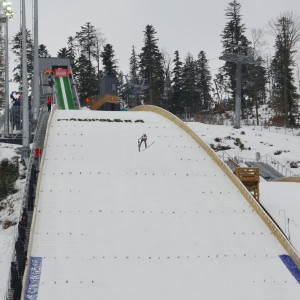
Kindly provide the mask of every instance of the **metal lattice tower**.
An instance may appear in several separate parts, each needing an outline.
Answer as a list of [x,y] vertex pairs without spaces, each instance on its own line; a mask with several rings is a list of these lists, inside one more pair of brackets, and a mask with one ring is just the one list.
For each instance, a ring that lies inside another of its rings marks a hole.
[[131,91],[131,94],[133,98],[130,100],[133,102],[132,105],[134,107],[138,105],[138,95],[140,95],[144,90],[148,88],[148,85],[145,85],[145,79],[143,78],[131,78],[127,75],[125,75],[127,89]]
[[242,65],[245,64],[259,64],[259,61],[254,59],[254,55],[253,50],[251,47],[245,47],[237,45],[231,45],[230,52],[231,50],[231,52],[223,54],[223,56],[219,57],[220,60],[224,60],[230,62],[236,63],[237,64],[236,73],[236,90],[235,113],[235,122],[234,127],[237,128],[241,128],[240,122],[241,104],[241,94],[242,88],[241,84],[242,80]]

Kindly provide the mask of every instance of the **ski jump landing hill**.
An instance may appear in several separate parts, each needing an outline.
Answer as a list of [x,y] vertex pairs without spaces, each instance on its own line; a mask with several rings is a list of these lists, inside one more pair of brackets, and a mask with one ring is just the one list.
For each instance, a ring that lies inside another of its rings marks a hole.
[[[55,106],[50,115],[38,182],[35,207],[25,277],[25,299],[94,299],[127,300],[224,299],[299,299],[300,285],[279,256],[290,255],[299,264],[298,255],[281,233],[239,181],[206,144],[183,123],[173,115],[157,107],[145,106],[138,107],[136,111],[122,112],[59,110]],[[137,140],[145,133],[148,137],[148,144],[155,143],[144,151],[138,152]]]

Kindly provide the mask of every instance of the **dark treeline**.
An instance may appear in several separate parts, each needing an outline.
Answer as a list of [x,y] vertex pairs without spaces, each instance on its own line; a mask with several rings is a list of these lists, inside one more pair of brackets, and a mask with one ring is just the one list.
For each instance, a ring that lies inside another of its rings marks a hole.
[[[130,58],[128,76],[123,76],[123,71],[118,69],[113,45],[107,43],[102,32],[94,27],[91,23],[87,21],[74,36],[69,37],[65,46],[58,51],[57,56],[70,59],[74,75],[76,79],[81,103],[84,105],[86,97],[98,95],[99,83],[105,75],[114,76],[119,79],[119,93],[120,101],[129,107],[140,103],[156,105],[164,108],[178,115],[188,112],[192,114],[202,113],[234,111],[235,105],[236,81],[236,74],[237,64],[226,60],[212,78],[207,55],[201,48],[195,58],[191,53],[183,54],[177,50],[170,55],[158,48],[158,35],[153,25],[148,24],[143,32],[143,47],[138,52],[133,44]],[[293,125],[299,122],[298,104],[299,96],[295,82],[296,46],[300,39],[300,20],[292,13],[284,13],[269,22],[266,30],[273,35],[275,41],[273,57],[269,55],[264,48],[264,29],[253,29],[250,38],[246,36],[246,26],[242,20],[241,6],[236,0],[229,2],[225,10],[225,16],[226,20],[224,28],[220,35],[223,51],[219,55],[233,54],[237,55],[241,54],[250,58],[255,64],[242,64],[242,116],[245,118],[250,115],[259,123],[258,110],[262,104],[269,104],[277,121],[287,125]],[[20,83],[20,34],[18,33],[12,41],[14,51],[18,64],[14,70],[14,80]],[[29,83],[31,79],[32,61],[32,38],[28,30],[28,59]],[[49,55],[45,45],[40,45],[40,56],[47,57]]]

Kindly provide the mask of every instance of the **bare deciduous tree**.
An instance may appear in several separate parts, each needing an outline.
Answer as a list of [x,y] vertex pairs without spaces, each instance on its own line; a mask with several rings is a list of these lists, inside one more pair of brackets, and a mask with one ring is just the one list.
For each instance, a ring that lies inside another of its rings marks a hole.
[[271,20],[268,24],[268,31],[276,37],[280,37],[285,43],[286,48],[290,50],[291,51],[295,50],[296,43],[297,44],[300,40],[300,18],[292,12],[286,12],[281,14],[278,18],[274,19]]
[[251,39],[252,45],[254,52],[254,59],[258,59],[258,58],[263,56],[263,54],[264,50],[267,45],[267,40],[266,42],[265,35],[266,33],[264,28],[253,28],[251,31]]
[[[101,53],[103,48],[106,42],[106,39],[100,28],[96,28],[96,42],[95,46],[94,57],[96,61],[97,65],[97,72],[98,76],[100,76],[100,71]],[[101,78],[97,78],[99,79]]]

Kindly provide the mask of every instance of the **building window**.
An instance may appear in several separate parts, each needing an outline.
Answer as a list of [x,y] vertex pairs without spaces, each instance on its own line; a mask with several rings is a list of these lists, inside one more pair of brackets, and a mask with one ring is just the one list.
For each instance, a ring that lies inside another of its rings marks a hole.
[[112,91],[116,91],[117,89],[117,87],[115,83],[112,83]]

